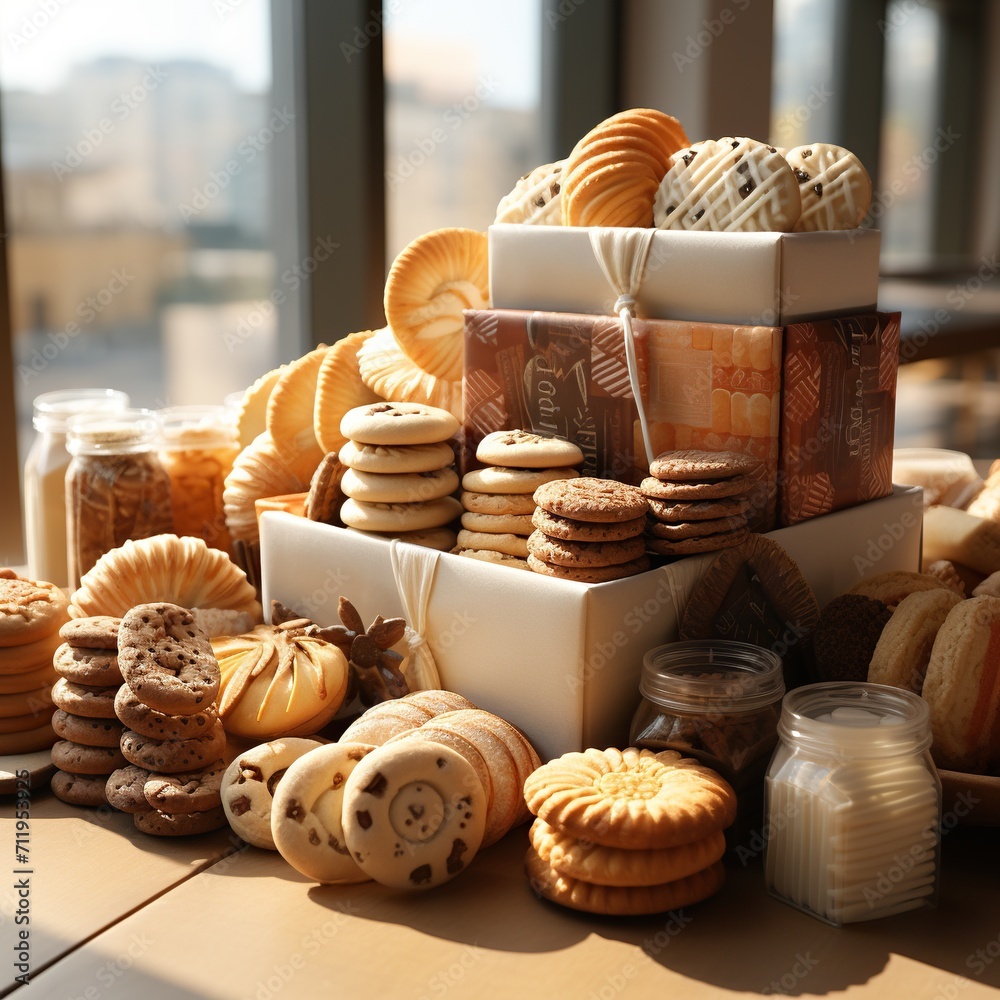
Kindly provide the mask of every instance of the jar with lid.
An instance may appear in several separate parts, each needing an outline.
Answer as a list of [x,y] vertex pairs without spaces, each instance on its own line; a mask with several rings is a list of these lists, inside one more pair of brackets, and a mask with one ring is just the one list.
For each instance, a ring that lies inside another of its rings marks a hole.
[[73,415],[86,412],[105,413],[120,411],[128,407],[130,398],[123,392],[102,387],[53,391],[39,395],[33,402],[33,426],[37,433],[26,458],[24,472],[24,506],[28,573],[31,578],[50,582],[63,587],[68,585],[65,490],[65,475],[71,459],[66,445],[67,421]]
[[833,925],[869,920],[935,903],[938,883],[941,782],[930,756],[931,733],[928,703],[910,691],[871,683],[829,682],[800,687],[786,694],[779,723],[780,740],[766,777],[767,835],[764,867],[769,893]]
[[712,639],[670,643],[652,648],[644,655],[640,686],[642,698],[631,723],[630,744],[655,751],[674,750],[697,760],[721,774],[733,787],[738,799],[737,821],[727,834],[729,850],[739,850],[760,828],[763,818],[763,784],[768,762],[777,743],[777,725],[784,688],[781,658],[771,650],[747,643]]
[[240,450],[235,427],[225,406],[171,406],[158,411],[161,428],[159,450],[160,460],[170,479],[171,487],[173,530],[177,535],[189,535],[201,538],[210,546],[232,554],[232,543],[226,527],[223,505],[224,483]]
[[112,414],[78,414],[67,422],[67,447],[72,458],[65,478],[68,567],[70,588],[78,586],[80,579],[103,554],[131,539],[139,539],[172,531],[170,481],[158,458],[159,421],[152,411],[140,409],[128,409]]

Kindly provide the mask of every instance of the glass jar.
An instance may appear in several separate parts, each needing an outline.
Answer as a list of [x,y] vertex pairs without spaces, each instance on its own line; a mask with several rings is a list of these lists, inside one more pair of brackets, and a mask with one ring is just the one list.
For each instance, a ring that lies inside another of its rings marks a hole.
[[113,414],[80,414],[69,419],[67,426],[67,447],[72,458],[65,478],[68,567],[70,587],[77,587],[80,579],[103,554],[131,539],[138,539],[172,531],[170,480],[156,453],[160,426],[155,414],[148,410],[129,409]]
[[869,920],[935,903],[937,895],[941,804],[941,783],[930,756],[931,734],[928,704],[913,692],[871,683],[827,682],[795,689],[785,696],[779,726],[780,741],[766,778],[767,834],[765,869],[769,893],[833,925]]
[[67,422],[72,415],[87,412],[106,413],[123,410],[129,406],[129,398],[123,391],[99,388],[52,391],[34,398],[33,426],[37,433],[26,458],[24,473],[24,501],[28,574],[32,579],[48,581],[62,587],[68,586],[65,490],[65,475],[71,459],[66,446]]
[[161,426],[159,452],[161,463],[169,476],[171,485],[173,529],[176,534],[202,538],[209,546],[232,554],[232,543],[226,527],[223,505],[224,483],[240,450],[231,416],[224,406],[177,406],[160,410],[158,414]]
[[775,652],[752,644],[725,640],[696,640],[666,644],[651,649],[644,655],[640,686],[642,699],[631,723],[629,744],[654,751],[675,750],[696,759],[719,773],[733,786],[738,798],[737,820],[726,836],[730,851],[737,850],[760,828],[763,818],[763,787],[767,764],[777,743],[777,725],[784,688],[781,659]]

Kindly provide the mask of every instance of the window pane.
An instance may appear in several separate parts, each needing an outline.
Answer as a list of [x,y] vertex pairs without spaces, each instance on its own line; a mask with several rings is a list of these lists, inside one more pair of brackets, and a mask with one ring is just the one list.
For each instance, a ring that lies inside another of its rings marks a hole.
[[278,361],[275,316],[260,304],[273,288],[274,259],[270,248],[269,161],[273,144],[289,140],[288,118],[271,105],[270,10],[267,0],[149,0],[141,4],[120,0],[76,5],[19,2],[0,6],[4,55],[0,71],[14,333],[15,379],[22,458],[30,440],[31,401],[39,393],[62,388],[101,386],[125,390],[139,406],[221,402],[226,392],[243,388]]
[[493,220],[498,202],[522,174],[538,165],[540,153],[541,0],[507,0],[502,4],[475,4],[462,0],[392,0],[385,4],[384,68],[387,94],[386,125],[387,254],[390,262],[408,242],[425,232],[448,225],[485,230]]

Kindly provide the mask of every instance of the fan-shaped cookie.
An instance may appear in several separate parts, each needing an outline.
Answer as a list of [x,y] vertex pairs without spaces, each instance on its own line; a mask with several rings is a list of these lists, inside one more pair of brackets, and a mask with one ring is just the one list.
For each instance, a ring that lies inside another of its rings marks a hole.
[[266,430],[266,417],[268,401],[285,367],[281,365],[258,378],[244,393],[236,412],[237,429],[240,448],[245,448],[260,434]]
[[859,158],[847,149],[828,143],[814,143],[793,148],[785,153],[785,158],[798,180],[802,210],[794,231],[840,230],[856,228],[863,220],[871,202],[872,186],[870,178]]
[[358,361],[358,350],[364,342],[373,336],[374,331],[363,331],[350,334],[333,344],[322,359],[317,380],[313,418],[313,431],[323,453],[338,451],[347,440],[340,432],[340,422],[344,414],[352,408],[377,401],[381,397],[366,385],[361,377]]
[[286,463],[299,478],[307,482],[325,453],[317,441],[313,426],[313,418],[320,368],[329,348],[325,345],[321,345],[288,365],[281,373],[267,403],[266,428]]
[[138,540],[129,540],[123,545],[106,553],[82,579],[70,602],[70,615],[75,618],[103,615],[121,617],[136,605],[153,602],[167,602],[186,608],[218,608],[245,611],[260,621],[261,608],[253,588],[242,571],[222,551],[208,547],[201,538],[166,534]]
[[653,223],[653,204],[657,188],[670,166],[672,153],[690,143],[683,129],[676,119],[657,110],[640,108],[620,112],[600,123],[578,142],[568,157],[561,184],[562,220],[564,225],[587,226],[650,227]]
[[519,179],[511,192],[502,198],[497,208],[495,223],[532,224],[539,225],[562,225],[561,188],[561,175],[567,161],[563,159],[551,163],[540,165]]
[[417,238],[399,254],[391,267],[386,281],[384,301],[386,319],[401,349],[422,370],[438,378],[454,381],[462,379],[464,350],[462,310],[489,308],[487,234],[470,229],[446,228],[433,231]]

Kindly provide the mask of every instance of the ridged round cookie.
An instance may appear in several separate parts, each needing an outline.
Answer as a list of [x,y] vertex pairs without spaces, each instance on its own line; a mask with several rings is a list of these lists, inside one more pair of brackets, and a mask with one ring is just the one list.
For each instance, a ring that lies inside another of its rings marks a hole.
[[458,473],[451,467],[431,472],[398,474],[362,472],[348,468],[341,479],[340,488],[345,496],[355,500],[376,503],[411,503],[432,501],[450,495],[459,487]]
[[547,436],[524,430],[515,429],[492,432],[484,436],[476,448],[476,460],[486,465],[522,469],[547,469],[559,467],[573,467],[583,462],[583,454],[578,445],[562,438]]
[[19,576],[11,569],[0,569],[0,647],[21,646],[44,638],[56,632],[68,617],[68,601],[62,590],[52,583],[30,580]]
[[[40,722],[51,713],[52,700],[51,693],[51,685],[44,685],[31,691],[0,695],[0,720],[27,715],[38,716]],[[26,728],[35,728],[31,726]]]
[[153,810],[133,814],[133,822],[138,831],[152,835],[161,836],[184,836],[201,834],[224,828],[226,824],[225,814],[221,806],[201,812],[174,814],[168,814]]
[[364,444],[397,446],[402,445],[419,445],[446,441],[456,433],[460,426],[458,420],[445,410],[420,403],[394,402],[383,401],[352,409],[345,414],[341,422],[341,433],[350,440]]
[[363,472],[393,474],[420,473],[434,471],[453,465],[455,457],[452,447],[445,441],[419,445],[370,445],[348,440],[339,450],[339,459],[344,466]]
[[163,774],[151,773],[143,785],[143,794],[150,806],[165,813],[176,814],[205,811],[221,806],[221,785],[225,767],[221,758],[213,765],[187,773]]
[[589,750],[565,754],[536,769],[525,782],[524,793],[530,812],[569,835],[609,847],[637,849],[667,848],[698,840],[729,826],[736,816],[736,796],[729,784],[718,773],[672,750],[656,753],[631,747],[625,749]]
[[645,497],[649,498],[672,501],[689,500],[712,500],[733,497],[743,497],[754,488],[756,481],[752,476],[738,475],[733,477],[699,481],[669,482],[650,477],[643,479],[639,488]]
[[379,532],[406,532],[441,527],[460,518],[462,511],[461,504],[455,498],[449,496],[423,503],[370,503],[348,499],[341,507],[340,516],[345,525],[359,530]]
[[0,694],[12,694],[33,691],[45,686],[51,686],[59,677],[51,663],[51,657],[48,663],[34,669],[21,673],[6,674],[0,673]]
[[353,742],[379,746],[396,736],[411,729],[417,728],[438,713],[429,706],[402,698],[379,703],[370,707],[343,732],[340,742]]
[[531,517],[532,525],[549,537],[568,541],[587,542],[605,542],[620,541],[642,535],[646,525],[645,515],[629,520],[617,522],[588,522],[560,516],[536,507]]
[[375,332],[369,330],[349,334],[331,345],[322,358],[317,377],[313,415],[313,431],[320,448],[324,453],[337,452],[347,440],[340,432],[340,421],[348,410],[378,401],[379,396],[362,381],[358,361],[358,350]]
[[657,228],[711,231],[770,231],[791,232],[802,213],[798,183],[791,168],[776,148],[746,137],[725,137],[718,140],[707,140],[677,151],[656,192],[653,217]]
[[929,707],[933,740],[932,753],[938,767],[976,773],[995,773],[1000,761],[1000,675],[998,668],[997,646],[1000,641],[1000,598],[982,596],[961,601],[952,608],[941,627],[934,642],[921,693]]
[[749,530],[744,523],[744,527],[712,534],[671,540],[653,536],[646,536],[646,546],[649,552],[670,557],[710,552],[741,545],[749,536]]
[[569,467],[560,467],[544,469],[520,469],[496,466],[488,466],[466,472],[462,480],[462,489],[470,493],[530,496],[540,486],[553,481],[579,478],[579,474],[576,469]]
[[108,803],[117,810],[131,814],[150,811],[151,807],[144,796],[144,784],[151,774],[147,769],[131,764],[126,764],[110,774],[106,781],[105,792]]
[[456,381],[462,379],[464,351],[464,310],[488,308],[490,299],[486,234],[469,229],[443,228],[420,236],[401,251],[390,268],[385,284],[384,303],[386,319],[403,351],[423,370],[436,377]]
[[45,711],[24,713],[20,715],[0,717],[0,735],[7,735],[28,732],[44,724],[51,714],[51,704]]
[[321,345],[291,363],[281,373],[267,403],[266,429],[287,466],[301,480],[308,482],[325,453],[316,438],[313,420],[320,367],[329,349],[326,345]]
[[430,712],[432,717],[448,712],[478,708],[475,704],[456,692],[445,689],[427,689],[411,692],[398,700],[423,710]]
[[751,500],[744,495],[714,500],[670,501],[646,497],[650,515],[658,521],[665,524],[682,523],[689,523],[697,521],[739,516],[748,512],[752,505]]
[[655,109],[636,108],[620,112],[602,121],[576,143],[567,160],[561,183],[562,219],[564,225],[589,226],[650,227],[653,223],[653,205],[658,185],[670,166],[671,158],[675,151],[690,143],[678,120]]
[[51,725],[60,739],[90,746],[112,748],[118,748],[123,727],[117,719],[107,719],[89,718],[68,713],[58,708],[52,715]]
[[677,450],[660,453],[650,464],[649,472],[652,477],[672,482],[699,481],[730,478],[736,475],[756,474],[762,464],[761,460],[749,454],[737,452],[712,452],[701,450]]
[[460,502],[467,512],[487,516],[530,516],[536,508],[532,492],[522,493],[488,493],[463,490],[460,495]]
[[128,728],[143,736],[159,740],[185,739],[204,735],[211,731],[218,717],[215,706],[211,705],[199,712],[188,715],[174,715],[155,711],[139,699],[124,683],[118,690],[114,700],[114,711],[119,721]]
[[725,852],[725,835],[719,830],[704,838],[671,848],[644,850],[605,847],[569,836],[537,818],[529,830],[530,843],[539,857],[558,875],[581,880],[591,884],[623,887],[656,885],[681,879],[700,871],[720,860]]
[[651,537],[671,541],[677,541],[740,531],[748,526],[745,514],[736,516],[686,522],[672,523],[659,522],[651,518],[647,526],[647,532]]
[[120,618],[107,615],[99,615],[86,618],[75,618],[63,624],[59,631],[60,638],[71,647],[86,649],[117,650],[118,629],[120,624]]
[[689,906],[708,898],[721,888],[725,880],[725,870],[721,860],[699,872],[674,881],[658,885],[622,887],[596,885],[558,874],[529,847],[525,860],[525,870],[533,889],[542,897],[565,907],[593,914],[623,916],[659,913]]
[[936,577],[948,588],[963,598],[967,596],[978,596],[974,588],[971,595],[966,592],[965,584],[954,563],[949,560],[935,560],[927,566],[925,571],[928,575]]
[[914,592],[901,600],[881,633],[870,661],[867,678],[870,682],[890,685],[920,693],[933,646],[937,634],[952,608],[964,598],[949,589]]
[[51,778],[50,787],[55,797],[69,804],[86,807],[100,807],[108,804],[105,788],[106,780],[105,775],[89,775],[75,774],[57,769]]
[[510,192],[502,198],[497,207],[494,224],[508,223],[513,224],[562,225],[561,188],[561,175],[566,163],[565,158],[554,162],[540,165],[521,177]]
[[645,553],[646,543],[642,536],[619,541],[598,542],[562,540],[548,536],[536,529],[527,539],[527,550],[540,560],[552,565],[579,568],[615,566],[639,559]]
[[52,747],[52,762],[58,769],[74,774],[107,775],[127,762],[118,747],[95,747],[60,739]]
[[880,601],[893,611],[905,597],[912,593],[940,589],[949,589],[940,579],[928,574],[900,570],[882,573],[863,579],[849,589],[846,593],[863,595]]
[[480,532],[489,534],[506,533],[527,537],[533,530],[531,515],[495,514],[485,514],[469,511],[462,514],[461,521],[462,528],[474,532]]
[[492,730],[505,744],[515,762],[519,786],[522,790],[516,823],[526,822],[531,815],[523,795],[523,788],[528,776],[542,764],[537,752],[531,742],[523,732],[507,720],[492,713],[487,713],[485,717],[480,717],[479,721],[481,725]]
[[628,562],[615,565],[598,567],[568,567],[548,563],[529,553],[527,560],[528,568],[537,573],[548,576],[571,581],[590,584],[608,582],[621,579],[647,571],[650,565],[648,557],[644,556]]
[[587,477],[581,477],[570,480],[557,480],[538,487],[533,494],[536,505],[551,513],[571,519],[592,522],[615,522],[632,520],[646,512],[646,499],[636,487],[614,481]]
[[361,346],[358,352],[359,371],[366,385],[381,398],[391,401],[419,403],[446,410],[460,421],[463,415],[463,381],[436,377],[420,368],[400,347],[391,329],[385,328],[378,331]]
[[527,541],[525,537],[508,533],[493,533],[479,532],[463,529],[458,532],[457,539],[458,547],[466,549],[492,551],[520,558],[527,558],[528,552]]
[[52,702],[56,707],[74,715],[90,718],[107,719],[115,719],[115,697],[119,687],[92,688],[70,682],[61,677],[52,687],[51,692]]
[[331,524],[339,524],[339,513],[344,497],[340,484],[345,468],[340,461],[337,452],[329,452],[318,465],[310,481],[309,488],[305,503],[305,516],[310,520]]
[[118,665],[116,648],[104,649],[74,647],[65,642],[54,653],[53,664],[60,675],[75,683],[92,686],[103,686],[108,687],[122,683],[123,679]]
[[48,748],[56,741],[57,737],[48,721],[34,729],[6,734],[0,734],[0,756],[28,754]]
[[801,214],[794,231],[809,231],[853,229],[860,225],[869,209],[872,193],[872,182],[859,158],[847,149],[830,143],[813,143],[788,149],[784,155],[799,185],[801,205]]
[[266,418],[268,401],[286,365],[281,365],[258,378],[244,393],[236,412],[236,420],[239,443],[241,450],[249,446],[254,439],[266,431]]
[[208,768],[226,752],[226,736],[222,724],[217,721],[205,736],[173,740],[157,740],[140,735],[129,729],[123,731],[120,743],[121,752],[128,762],[151,771],[166,774],[182,773]]
[[13,676],[52,667],[52,660],[55,651],[61,643],[60,633],[56,630],[45,637],[23,645],[0,647],[0,678],[9,678]]

